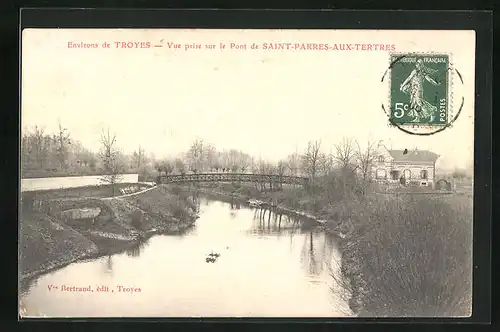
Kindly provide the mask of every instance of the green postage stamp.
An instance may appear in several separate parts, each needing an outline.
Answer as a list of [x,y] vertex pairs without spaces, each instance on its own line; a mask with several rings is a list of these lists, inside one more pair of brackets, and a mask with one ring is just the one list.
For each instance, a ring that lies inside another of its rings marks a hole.
[[389,116],[391,124],[397,126],[413,126],[436,127],[446,126],[450,123],[451,99],[450,89],[451,85],[450,74],[450,60],[448,54],[408,54],[391,54],[390,59],[391,66],[390,77],[390,112]]

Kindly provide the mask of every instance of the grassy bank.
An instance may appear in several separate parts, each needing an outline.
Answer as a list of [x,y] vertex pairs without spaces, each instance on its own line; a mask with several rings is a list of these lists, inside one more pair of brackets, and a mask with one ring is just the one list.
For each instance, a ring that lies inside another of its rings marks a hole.
[[19,267],[21,275],[26,279],[40,273],[53,269],[60,265],[63,265],[98,252],[98,248],[94,243],[74,229],[58,221],[43,213],[36,213],[22,216],[20,223],[19,255]]
[[398,197],[371,197],[357,206],[355,212],[343,224],[343,228],[348,229],[348,235],[343,245],[343,274],[351,281],[352,291],[351,308],[360,316],[468,316],[471,312],[472,282],[472,213],[471,196],[433,197],[406,195]]
[[53,189],[49,190],[23,192],[23,196],[26,195],[37,196],[41,200],[50,200],[60,198],[83,198],[87,197],[98,198],[104,198],[123,195],[121,192],[122,189],[132,189],[135,191],[139,191],[147,189],[150,186],[137,183],[116,183],[113,188],[110,184],[106,184],[95,186],[86,186],[74,188]]
[[343,233],[345,237],[341,244],[343,253],[342,266],[343,281],[351,293],[350,308],[359,316],[466,316],[471,314],[472,278],[472,194],[429,195],[413,194],[381,195],[376,193],[376,188],[366,184],[361,191],[351,183],[332,177],[323,180],[314,188],[287,187],[277,192],[260,192],[249,184],[212,184],[203,186],[211,190],[241,197],[277,202],[281,206],[307,212],[327,221],[327,230]]
[[[99,169],[94,170],[86,169],[87,170],[82,169],[70,171],[64,171],[56,169],[37,169],[33,170],[21,168],[21,178],[25,179],[36,178],[41,178],[64,177],[69,177],[76,176],[74,177],[85,176],[98,176],[102,175],[103,170]],[[125,172],[122,174],[136,174],[136,172]]]
[[[197,208],[189,196],[174,194],[169,187],[161,186],[138,195],[115,199],[101,200],[96,204],[95,199],[87,201],[69,199],[61,202],[59,192],[55,191],[42,195],[46,205],[50,205],[50,212],[42,211],[23,211],[20,219],[20,269],[21,279],[29,278],[65,265],[79,259],[86,258],[113,253],[134,246],[140,241],[156,233],[178,233],[190,227],[195,222]],[[85,204],[104,207],[102,220],[92,225],[91,220],[83,220],[76,223],[58,218],[58,212],[63,205],[65,209],[82,208]]]

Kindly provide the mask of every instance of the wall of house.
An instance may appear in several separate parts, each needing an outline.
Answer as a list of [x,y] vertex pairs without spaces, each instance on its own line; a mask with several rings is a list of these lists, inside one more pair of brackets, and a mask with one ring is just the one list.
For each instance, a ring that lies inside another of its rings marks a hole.
[[[395,183],[399,182],[401,177],[404,173],[406,171],[410,173],[410,178],[407,178],[407,180],[417,182],[414,184],[423,185],[422,182],[429,186],[433,186],[434,180],[434,176],[435,170],[433,164],[424,164],[420,165],[416,164],[400,163],[393,163],[389,165],[382,164],[376,165],[372,168],[372,174],[373,178],[379,181],[384,181]],[[427,179],[421,179],[421,170],[427,170]],[[393,179],[391,171],[398,171],[397,178]],[[381,171],[384,169],[385,173]]]
[[[377,148],[376,154],[371,170],[371,175],[373,179],[386,182],[398,183],[405,170],[410,171],[410,176],[409,181],[413,181],[417,184],[422,185],[423,182],[426,185],[433,186],[435,169],[433,162],[410,163],[411,162],[395,162],[388,150],[383,144],[379,144]],[[427,170],[427,179],[421,179],[421,170]],[[397,178],[393,180],[391,171],[399,171]],[[383,157],[383,162],[378,158],[381,156]]]
[[[410,178],[406,180],[424,183],[424,182],[428,185],[432,185],[434,178],[434,172],[435,172],[433,164],[414,164],[400,163],[396,163],[392,166],[391,170],[395,170],[400,172],[400,177],[405,171],[405,170],[410,172]],[[422,169],[427,171],[427,179],[422,179],[421,174]],[[392,179],[389,172],[388,180],[392,182],[396,182],[400,179],[394,180]]]
[[[373,179],[379,179],[384,177],[389,178],[389,171],[393,162],[393,158],[386,147],[380,144],[377,148],[376,152],[375,159],[371,168],[371,175]],[[379,158],[382,157],[382,160]]]

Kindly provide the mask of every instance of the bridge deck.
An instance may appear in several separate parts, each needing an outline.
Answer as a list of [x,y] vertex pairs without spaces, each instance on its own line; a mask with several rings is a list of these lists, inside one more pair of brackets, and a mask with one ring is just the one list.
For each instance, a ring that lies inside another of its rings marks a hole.
[[308,183],[308,177],[288,176],[272,174],[259,174],[237,173],[192,173],[194,174],[172,175],[160,176],[158,183],[172,183],[195,182],[257,182],[290,184],[305,185]]

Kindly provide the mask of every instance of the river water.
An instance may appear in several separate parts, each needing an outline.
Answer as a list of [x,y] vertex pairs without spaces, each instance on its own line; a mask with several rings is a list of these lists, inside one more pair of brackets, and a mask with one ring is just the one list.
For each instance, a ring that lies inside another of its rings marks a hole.
[[[182,235],[155,235],[141,245],[125,252],[87,261],[77,262],[36,279],[21,297],[27,316],[64,317],[298,317],[339,317],[351,315],[346,303],[347,293],[336,281],[339,274],[340,254],[335,237],[313,228],[302,227],[300,222],[284,215],[278,215],[268,211],[217,201],[203,199],[200,203],[200,217],[193,228]],[[90,287],[91,291],[64,291],[63,286]],[[212,263],[206,263],[206,256],[212,252],[221,255]],[[120,286],[136,290],[132,292],[119,292]]]

